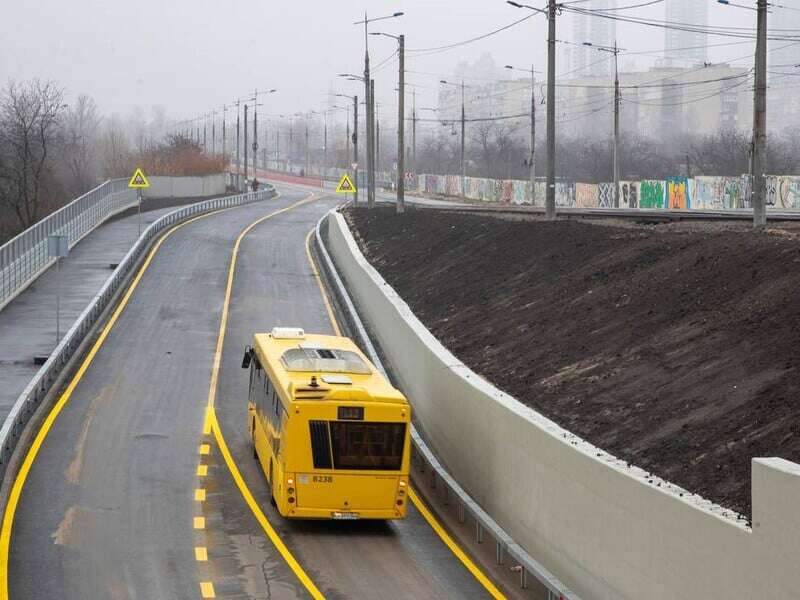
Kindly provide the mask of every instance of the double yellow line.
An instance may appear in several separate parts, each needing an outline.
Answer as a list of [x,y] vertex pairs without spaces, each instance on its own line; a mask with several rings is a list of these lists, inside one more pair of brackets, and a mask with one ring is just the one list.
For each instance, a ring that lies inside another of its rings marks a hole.
[[[174,226],[161,236],[149,253],[115,310],[64,391],[60,396],[40,427],[25,457],[12,485],[0,528],[0,600],[9,600],[8,572],[10,545],[15,516],[26,480],[44,441],[60,413],[66,405],[117,321],[129,302],[154,257],[165,241],[181,228],[194,222],[238,207],[233,207],[200,215]],[[258,222],[285,212],[315,199],[314,195],[261,218]],[[218,360],[215,356],[215,365],[218,370]],[[229,275],[229,288],[233,276]]]

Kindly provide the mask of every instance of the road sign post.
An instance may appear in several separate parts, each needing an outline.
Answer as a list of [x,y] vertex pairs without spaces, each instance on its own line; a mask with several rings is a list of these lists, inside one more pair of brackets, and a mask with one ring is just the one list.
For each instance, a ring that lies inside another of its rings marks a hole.
[[141,216],[142,194],[142,190],[150,187],[149,181],[141,168],[137,168],[129,181],[128,187],[137,190],[137,210],[138,236],[141,236]]
[[336,193],[345,194],[355,194],[357,191],[356,185],[353,182],[348,173],[344,173],[341,178],[336,188]]
[[60,290],[61,286],[60,263],[61,258],[68,256],[69,250],[68,237],[65,235],[52,235],[47,238],[48,246],[48,256],[56,258],[56,270],[57,274],[56,289],[56,347],[60,341]]

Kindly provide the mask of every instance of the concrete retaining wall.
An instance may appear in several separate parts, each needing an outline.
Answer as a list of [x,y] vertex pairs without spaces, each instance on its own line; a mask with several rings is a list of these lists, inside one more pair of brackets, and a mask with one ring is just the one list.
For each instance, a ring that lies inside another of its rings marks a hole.
[[445,349],[417,319],[405,303],[361,255],[341,215],[334,213],[328,221],[330,250],[366,323],[370,326],[402,388],[413,404],[416,422],[431,447],[459,483],[526,550],[584,598],[642,600],[772,598],[798,598],[800,592],[800,465],[774,458],[753,460],[753,528],[737,515],[618,460],[573,435],[477,376]]
[[149,198],[183,198],[204,197],[225,194],[228,177],[226,173],[221,173],[204,176],[190,176],[186,177],[168,176],[149,176],[150,188],[143,190],[143,196]]

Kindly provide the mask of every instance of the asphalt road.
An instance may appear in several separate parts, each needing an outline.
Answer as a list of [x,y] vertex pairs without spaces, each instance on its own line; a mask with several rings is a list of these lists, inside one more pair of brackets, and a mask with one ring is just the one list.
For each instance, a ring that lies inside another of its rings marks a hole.
[[[269,541],[240,495],[213,442],[208,456],[199,456],[205,406],[231,250],[238,232],[258,217],[306,198],[308,192],[283,189],[281,198],[203,218],[180,229],[165,241],[121,316],[50,431],[29,474],[14,520],[9,563],[9,591],[12,599],[171,599],[200,597],[200,581],[213,582],[217,598],[294,598],[308,595]],[[338,199],[328,197],[305,204],[261,223],[243,240],[237,267],[218,388],[217,411],[225,437],[249,487],[291,551],[327,598],[481,598],[485,593],[414,509],[405,522],[377,523],[288,522],[269,506],[264,478],[253,459],[245,426],[247,373],[240,368],[242,349],[254,333],[279,325],[298,325],[310,331],[332,331],[304,250],[306,233]],[[208,561],[197,561],[195,547],[207,547]],[[193,519],[200,514],[206,518],[205,529],[193,529]],[[196,472],[198,462],[208,463],[208,475],[200,479]],[[195,500],[198,485],[206,489],[206,501]]]

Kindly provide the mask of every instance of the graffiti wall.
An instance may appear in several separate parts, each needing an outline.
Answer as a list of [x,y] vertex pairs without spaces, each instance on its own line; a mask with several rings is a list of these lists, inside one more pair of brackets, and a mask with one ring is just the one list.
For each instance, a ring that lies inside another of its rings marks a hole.
[[[700,176],[690,179],[683,177],[671,177],[665,180],[620,181],[619,201],[622,208],[734,210],[751,208],[751,183],[748,175],[736,177],[714,177]],[[499,180],[468,177],[464,179],[465,195],[469,199],[486,202],[524,205],[532,203],[530,182],[522,180]],[[592,184],[557,182],[556,187],[556,206],[577,208],[613,207],[613,183]],[[767,206],[777,210],[800,210],[800,176],[767,176]],[[412,179],[407,179],[408,189],[435,195],[461,196],[461,177],[457,175],[441,175],[421,174]],[[535,207],[545,206],[547,188],[545,182],[537,181]]]
[[800,209],[800,176],[767,176],[767,205],[776,209],[786,210],[789,209]]
[[625,208],[638,208],[639,204],[638,200],[639,194],[639,189],[640,185],[639,182],[620,182],[620,191],[619,195],[620,201],[620,207]]
[[614,208],[614,183],[600,183],[598,186],[598,205],[602,208]]
[[598,207],[598,188],[597,184],[575,183],[575,202],[577,208],[593,208]]
[[670,209],[690,209],[690,193],[688,179],[684,177],[669,177],[667,180],[667,195],[668,203],[667,207]]
[[645,180],[640,182],[639,208],[662,209],[665,205],[665,183],[660,180]]

